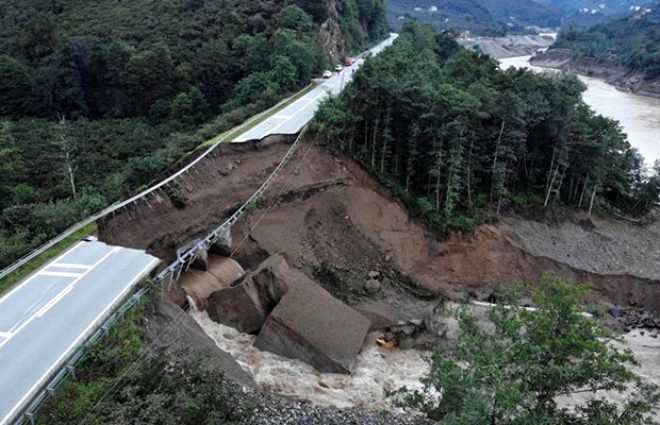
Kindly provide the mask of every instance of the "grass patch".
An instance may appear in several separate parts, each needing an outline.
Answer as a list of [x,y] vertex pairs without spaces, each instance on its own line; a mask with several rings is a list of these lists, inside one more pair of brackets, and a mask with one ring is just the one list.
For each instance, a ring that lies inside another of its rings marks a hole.
[[[271,116],[277,113],[301,98],[318,86],[312,83],[294,95],[280,102],[271,108],[253,116],[240,125],[216,136],[200,144],[194,150],[183,153],[179,161],[183,160],[194,153],[200,150],[206,149],[217,143],[229,141],[248,131],[262,122]],[[70,247],[75,242],[82,237],[96,231],[96,223],[87,226],[78,231],[49,249],[0,281],[0,294],[19,282]]]
[[[246,402],[244,393],[216,368],[208,365],[184,344],[176,345],[176,339],[166,348],[154,346],[144,334],[143,325],[151,301],[147,300],[144,304],[134,307],[116,323],[108,335],[94,344],[76,368],[75,377],[69,377],[46,404],[39,410],[36,419],[36,425],[65,424],[157,424],[198,425],[202,424],[233,425],[243,425],[255,407]],[[151,300],[158,296],[156,291],[152,291]]]
[[95,232],[97,229],[96,223],[91,223],[71,235],[45,251],[40,255],[28,262],[12,273],[0,280],[0,295],[14,285],[22,280],[54,258],[61,254],[79,240],[83,237]]
[[[198,145],[192,152],[208,148],[216,143],[229,141],[248,131],[278,112],[279,112],[312,91],[317,85],[312,83],[305,88],[289,98],[280,102],[271,108],[264,111],[254,116],[247,120],[241,125],[233,129],[229,130]],[[188,152],[186,156],[190,154]]]

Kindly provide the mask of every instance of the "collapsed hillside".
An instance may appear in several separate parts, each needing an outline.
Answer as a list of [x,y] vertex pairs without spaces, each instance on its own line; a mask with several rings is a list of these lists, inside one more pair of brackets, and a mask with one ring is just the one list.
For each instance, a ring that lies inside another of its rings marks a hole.
[[[290,264],[312,276],[323,266],[343,285],[335,296],[350,300],[352,290],[361,290],[367,271],[389,268],[400,273],[392,279],[412,281],[432,293],[463,299],[468,293],[483,298],[503,283],[534,281],[548,269],[570,278],[591,283],[594,289],[592,299],[598,302],[660,310],[660,272],[655,266],[660,225],[653,224],[631,230],[630,225],[601,219],[554,224],[541,223],[518,217],[509,217],[499,224],[479,226],[470,236],[454,232],[446,241],[410,216],[402,204],[352,160],[335,156],[308,140],[298,151],[286,170],[277,180],[261,206],[231,231],[240,248],[234,253],[246,266],[254,265],[270,254],[283,253]],[[143,206],[105,219],[100,225],[100,239],[109,243],[146,249],[162,258],[173,259],[176,249],[220,223],[256,189],[275,166],[288,146],[279,142],[268,145],[230,146],[223,153],[204,159],[194,173],[184,176],[179,186],[185,195],[185,207],[178,209],[165,197],[148,207]],[[252,229],[250,236],[244,237],[247,229]]]

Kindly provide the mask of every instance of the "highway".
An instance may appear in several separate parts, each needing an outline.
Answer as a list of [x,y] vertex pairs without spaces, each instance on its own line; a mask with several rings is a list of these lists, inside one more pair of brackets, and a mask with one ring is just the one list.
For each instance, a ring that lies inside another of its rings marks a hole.
[[[72,353],[116,307],[138,281],[156,267],[159,260],[141,251],[109,246],[96,240],[79,243],[35,273],[0,299],[0,425],[9,424],[63,364]],[[364,58],[357,58],[353,64],[325,80],[303,97],[232,141],[238,143],[278,134],[296,134],[311,120],[321,101],[330,94],[336,95],[352,80],[353,72],[363,64]],[[186,167],[158,184],[126,201],[106,209],[78,224],[78,228],[107,214],[145,197],[190,169],[203,157],[215,149],[215,145]],[[369,51],[375,55],[394,42],[398,34],[391,34],[389,38]],[[2,276],[11,272],[43,250],[38,250],[4,270]]]
[[102,320],[111,313],[139,280],[150,272],[161,261],[141,251],[110,246],[97,241],[82,241],[48,264],[0,299],[0,425],[8,424],[32,398],[67,359],[82,341],[91,334]]
[[[353,74],[364,62],[364,58],[357,58],[350,67],[344,67],[340,73],[333,72],[333,76],[312,90],[303,97],[236,138],[231,142],[236,143],[242,143],[249,140],[258,140],[270,135],[288,135],[297,134],[313,117],[319,105],[329,94],[336,95],[352,80]],[[392,44],[398,35],[391,33],[389,38],[369,50],[374,56],[384,49]]]

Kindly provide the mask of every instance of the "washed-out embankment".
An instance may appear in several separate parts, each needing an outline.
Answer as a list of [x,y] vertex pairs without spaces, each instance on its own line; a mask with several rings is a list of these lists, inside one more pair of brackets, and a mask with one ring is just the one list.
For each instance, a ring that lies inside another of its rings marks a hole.
[[536,66],[566,70],[573,70],[579,73],[589,76],[604,79],[607,83],[612,85],[623,91],[635,93],[641,95],[660,98],[660,78],[651,79],[651,80],[646,79],[644,73],[624,67],[612,61],[587,57],[579,57],[570,51],[565,49],[553,49],[534,56],[530,59],[530,63]]
[[[660,311],[659,223],[642,226],[579,216],[557,225],[509,215],[496,224],[480,226],[470,235],[455,233],[444,239],[410,216],[404,206],[354,161],[333,154],[307,139],[255,209],[232,229],[226,258],[211,255],[206,271],[188,271],[179,282],[162,285],[171,299],[155,307],[144,325],[155,335],[164,328],[175,334],[166,343],[184,345],[178,349],[162,348],[167,352],[209,357],[217,350],[216,367],[244,386],[257,385],[268,391],[319,404],[342,407],[389,408],[381,389],[395,390],[400,383],[414,383],[425,369],[420,352],[391,352],[380,348],[374,343],[379,334],[397,341],[403,347],[429,348],[455,331],[442,316],[446,299],[491,299],[499,285],[515,282],[532,282],[547,270],[593,285],[591,300],[601,303]],[[221,153],[210,155],[177,181],[176,190],[164,191],[148,207],[137,205],[105,220],[99,225],[101,239],[109,243],[146,249],[168,260],[174,257],[176,249],[219,224],[257,189],[278,163],[290,145],[277,142],[224,147]],[[407,423],[409,416],[367,421],[368,409],[344,413],[362,418],[357,423]],[[342,417],[335,411],[326,411],[317,423],[332,423],[325,419]],[[279,401],[265,401],[270,417],[283,409],[271,409]],[[192,306],[193,314],[184,314],[175,304]],[[352,375],[318,372],[352,370]],[[266,351],[307,361],[284,359]]]
[[[337,264],[339,268],[354,269],[378,264],[361,264],[357,259],[370,257],[360,249],[377,250],[402,273],[432,292],[453,294],[480,290],[489,291],[504,283],[535,281],[546,269],[594,286],[593,300],[660,311],[660,266],[657,261],[660,254],[656,241],[660,239],[660,225],[641,226],[600,219],[587,220],[588,226],[577,219],[557,224],[549,224],[512,216],[495,225],[481,226],[471,235],[454,234],[445,240],[408,215],[404,207],[353,161],[333,155],[310,141],[301,146],[285,172],[276,181],[258,210],[244,220],[245,226],[251,226],[252,232],[241,247],[252,246],[269,254],[283,252],[294,266],[310,272],[320,264]],[[283,143],[228,148],[221,154],[211,155],[179,180],[176,203],[164,193],[148,207],[135,207],[103,220],[99,225],[101,239],[109,243],[146,249],[162,258],[171,259],[178,247],[216,226],[254,192],[276,165],[289,146]],[[240,225],[233,232],[241,232]]]

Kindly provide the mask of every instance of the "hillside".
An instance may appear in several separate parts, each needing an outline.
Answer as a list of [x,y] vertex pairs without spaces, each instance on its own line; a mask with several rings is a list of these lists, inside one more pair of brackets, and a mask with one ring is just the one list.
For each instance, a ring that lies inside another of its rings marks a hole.
[[390,23],[395,27],[399,27],[407,20],[429,23],[440,29],[452,28],[461,31],[468,30],[476,34],[485,35],[503,35],[507,33],[515,33],[526,32],[525,26],[555,27],[560,25],[561,11],[557,8],[540,4],[530,0],[498,0],[494,1],[478,0],[445,1],[427,0],[416,1],[408,0],[386,0]]
[[535,63],[544,63],[556,67],[571,68],[590,74],[603,76],[615,84],[628,90],[660,96],[660,13],[660,1],[622,18],[596,25],[587,29],[567,28],[560,33],[557,41],[549,51],[535,59]]
[[618,16],[624,15],[638,7],[642,7],[649,2],[646,0],[533,0],[538,3],[559,8],[564,14],[563,25],[573,24],[581,26],[588,26],[603,22]]
[[0,268],[83,217],[127,195],[155,178],[186,151],[234,126],[304,86],[341,57],[383,36],[387,28],[384,6],[380,0],[308,1],[263,0],[255,3],[236,0],[139,0],[118,2],[113,0],[6,0],[0,9]]

